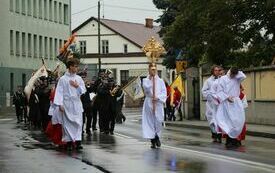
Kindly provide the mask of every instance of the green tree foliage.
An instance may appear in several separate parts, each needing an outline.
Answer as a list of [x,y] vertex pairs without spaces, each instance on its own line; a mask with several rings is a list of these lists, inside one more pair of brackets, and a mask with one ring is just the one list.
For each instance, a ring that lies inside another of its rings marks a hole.
[[[172,47],[178,49],[183,49],[186,57],[191,60],[191,65],[196,65],[202,61],[205,61],[218,64],[222,64],[226,66],[235,65],[243,67],[256,66],[269,64],[275,55],[275,40],[274,36],[275,32],[275,0],[198,0],[162,0],[163,3],[159,2],[156,6],[161,9],[163,6],[167,6],[177,4],[177,13],[172,23],[165,23],[165,31],[163,36],[165,47]],[[171,57],[167,61],[174,61]],[[165,64],[172,64],[171,62],[167,63]]]

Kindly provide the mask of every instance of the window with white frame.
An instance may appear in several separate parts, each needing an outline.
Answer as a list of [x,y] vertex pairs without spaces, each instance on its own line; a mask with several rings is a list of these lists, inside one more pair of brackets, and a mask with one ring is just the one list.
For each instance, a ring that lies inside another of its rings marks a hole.
[[41,36],[39,36],[39,58],[43,58],[43,53],[42,50],[43,52],[42,48],[43,50],[42,44],[43,46],[43,37]]
[[57,3],[58,2],[54,1],[54,22],[57,22]]
[[67,4],[64,4],[64,15],[63,13],[64,22],[63,20],[64,24],[68,25],[69,23],[69,14],[68,9],[69,9]]
[[58,46],[58,41],[55,37],[54,44],[54,53],[56,57],[58,54],[58,49],[59,51]]
[[22,55],[22,56],[26,56],[26,35],[23,31],[22,33],[22,40],[21,45],[22,51],[21,49]]
[[48,0],[44,0],[44,19],[47,20],[48,18]]
[[18,13],[20,12],[20,0],[16,0],[15,3],[15,12]]
[[48,58],[48,38],[46,37],[44,37],[44,57],[47,58]]
[[26,13],[26,0],[21,0],[22,5],[21,3],[22,8],[21,11],[24,16]]
[[129,78],[129,70],[120,70],[120,74],[121,84],[122,85],[126,84]]
[[53,0],[49,0],[49,20],[52,21],[53,19],[53,9],[52,11],[53,7]]
[[34,35],[33,38],[33,54],[36,59],[37,57],[37,35]]
[[107,40],[102,40],[102,53],[104,54],[108,54],[109,52],[109,41]]
[[39,2],[38,6],[39,6],[38,12],[39,14],[39,18],[42,19],[42,14],[43,16],[42,11],[43,11],[42,8],[42,0],[38,0]]
[[32,14],[32,0],[28,0],[27,3],[27,12],[28,16],[31,16]]
[[13,30],[10,30],[10,54],[13,55],[14,55],[14,45],[13,47],[14,41],[13,42],[14,37],[14,33]]
[[124,52],[125,54],[128,53],[128,45],[126,44],[123,45]]
[[62,23],[63,22],[62,18],[63,20],[62,15],[62,3],[59,3],[59,23]]
[[16,32],[16,56],[19,56],[20,54],[20,34],[17,30]]
[[79,42],[80,46],[80,54],[83,54],[81,55],[86,54],[86,41],[81,41]]
[[31,57],[32,49],[32,44],[31,46],[32,38],[30,32],[28,35],[28,57]]
[[53,40],[51,37],[49,40],[49,45],[50,53],[49,56],[50,54],[50,59],[54,58],[53,57]]
[[33,0],[33,17],[35,17],[36,19],[37,15],[37,0]]
[[10,6],[9,7],[11,8],[9,8],[12,13],[14,9],[14,2],[13,4],[14,0],[10,0]]

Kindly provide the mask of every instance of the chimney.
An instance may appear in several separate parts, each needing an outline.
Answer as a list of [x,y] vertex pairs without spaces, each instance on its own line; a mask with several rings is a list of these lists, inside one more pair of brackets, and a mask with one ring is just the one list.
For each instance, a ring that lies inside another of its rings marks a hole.
[[145,27],[149,28],[153,28],[153,19],[151,18],[146,18],[145,21]]

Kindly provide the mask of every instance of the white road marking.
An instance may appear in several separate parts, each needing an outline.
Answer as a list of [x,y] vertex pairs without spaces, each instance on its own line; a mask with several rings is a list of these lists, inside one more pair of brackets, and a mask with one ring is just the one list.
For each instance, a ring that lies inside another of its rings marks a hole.
[[[221,161],[228,162],[248,167],[256,168],[264,170],[270,172],[274,172],[275,168],[275,166],[267,164],[261,163],[256,162],[242,159],[235,158],[227,156],[223,156],[221,155],[215,154],[189,149],[175,147],[162,144],[162,148],[179,151],[181,152],[185,152],[194,154],[200,157],[203,157]],[[115,133],[116,135],[124,138],[131,139],[132,137],[126,135],[118,134],[120,133]],[[139,142],[141,141],[137,142],[140,143],[144,144],[144,142]]]
[[0,119],[0,121],[10,121],[15,119],[9,118],[2,118],[4,119]]

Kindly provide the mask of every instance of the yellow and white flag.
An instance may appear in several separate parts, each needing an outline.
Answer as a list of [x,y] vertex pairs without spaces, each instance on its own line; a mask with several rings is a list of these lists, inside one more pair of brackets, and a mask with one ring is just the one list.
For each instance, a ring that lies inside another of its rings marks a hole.
[[141,81],[140,76],[137,76],[126,85],[123,90],[134,100],[136,100],[144,97],[145,96],[143,90],[141,83]]
[[184,83],[184,82],[180,74],[176,77],[176,78],[172,83],[170,86],[171,90],[171,98],[170,102],[171,106],[173,104],[174,96],[174,91],[175,93],[174,87],[177,87],[179,91],[180,92],[182,97],[185,96]]

